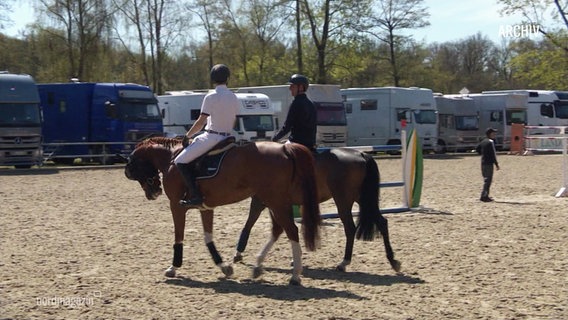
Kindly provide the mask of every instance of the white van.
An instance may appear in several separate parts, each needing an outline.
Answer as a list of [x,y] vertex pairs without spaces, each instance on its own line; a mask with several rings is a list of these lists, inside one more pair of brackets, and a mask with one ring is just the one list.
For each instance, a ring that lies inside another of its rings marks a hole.
[[420,139],[423,151],[436,151],[438,136],[438,121],[436,105],[432,90],[423,88],[377,87],[371,88],[356,88],[342,89],[341,93],[345,100],[348,129],[348,146],[401,145],[401,135],[402,123],[406,123],[406,127],[415,129]]
[[[275,113],[270,100],[265,94],[252,94],[236,93],[237,97],[241,103],[241,107],[238,113],[233,133],[239,143],[242,144],[249,142],[264,140],[270,140],[275,133]],[[184,135],[198,118],[200,113],[202,103],[207,92],[191,91],[170,91],[163,95],[158,96],[158,104],[163,116],[164,134],[169,137],[172,137]]]
[[[346,146],[347,126],[345,114],[345,107],[340,92],[340,85],[314,84],[310,84],[307,91],[307,96],[314,102],[317,112],[317,130],[316,143],[318,147],[341,147]],[[273,104],[277,119],[276,129],[280,129],[286,119],[289,108],[294,98],[291,94],[289,89],[289,85],[276,85],[272,86],[242,87],[235,90],[236,92],[257,93],[261,93],[265,94],[269,97]]]

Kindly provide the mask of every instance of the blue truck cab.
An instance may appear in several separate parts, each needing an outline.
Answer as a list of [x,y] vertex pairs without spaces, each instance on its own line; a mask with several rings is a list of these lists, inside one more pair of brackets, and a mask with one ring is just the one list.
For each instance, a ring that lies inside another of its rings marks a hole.
[[155,136],[163,136],[162,117],[159,110],[156,97],[148,86],[127,83],[92,83],[73,82],[69,83],[38,84],[42,111],[44,121],[43,125],[44,153],[56,163],[71,163],[77,158],[99,161],[104,164],[113,163],[120,159],[116,154],[127,155],[133,150],[135,143],[147,138]]

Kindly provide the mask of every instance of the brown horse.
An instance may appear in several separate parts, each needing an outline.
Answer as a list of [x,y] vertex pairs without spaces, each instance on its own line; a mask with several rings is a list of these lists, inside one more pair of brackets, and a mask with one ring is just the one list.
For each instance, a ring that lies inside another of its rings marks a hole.
[[[303,146],[296,144],[283,145],[271,142],[259,142],[237,147],[228,150],[218,173],[212,178],[198,180],[198,185],[204,197],[205,208],[200,210],[204,233],[205,241],[215,263],[229,278],[233,272],[232,265],[224,263],[213,242],[213,208],[219,206],[238,202],[252,196],[256,197],[271,210],[272,230],[272,238],[262,251],[266,252],[281,233],[285,232],[291,243],[294,266],[290,284],[300,284],[302,269],[298,230],[293,218],[292,205],[297,204],[302,205],[303,235],[306,248],[311,251],[315,250],[319,236],[319,228],[321,221],[317,196],[317,186],[315,181],[314,160],[309,150]],[[173,263],[166,271],[166,276],[174,277],[182,262],[185,221],[187,209],[178,203],[185,196],[186,188],[181,175],[176,166],[171,164],[172,159],[182,149],[181,140],[161,137],[148,139],[138,144],[129,157],[124,171],[127,178],[138,181],[145,193],[147,199],[154,200],[162,193],[160,177],[162,173],[164,190],[170,202],[170,207],[174,223],[175,237]],[[257,277],[263,272],[261,259],[257,259],[252,277]]]
[[[346,243],[343,261],[335,268],[344,272],[351,261],[355,236],[359,239],[370,241],[374,238],[377,228],[383,238],[387,258],[391,266],[396,272],[400,271],[400,262],[394,259],[394,254],[389,240],[388,221],[379,211],[379,185],[380,175],[378,167],[371,155],[353,149],[341,148],[336,148],[323,151],[315,155],[316,164],[316,176],[320,203],[333,198],[338,210],[338,215],[343,224],[346,238]],[[241,233],[234,258],[234,262],[242,261],[242,253],[245,249],[251,229],[266,206],[260,198],[252,197],[248,218]],[[353,221],[352,208],[357,201],[360,211],[357,227]]]

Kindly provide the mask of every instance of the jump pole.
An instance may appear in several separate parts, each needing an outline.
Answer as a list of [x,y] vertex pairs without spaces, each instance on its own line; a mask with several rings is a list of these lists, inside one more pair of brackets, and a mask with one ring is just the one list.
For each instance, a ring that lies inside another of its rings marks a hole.
[[[421,198],[423,161],[421,149],[418,138],[414,130],[411,129],[410,134],[407,139],[407,134],[406,130],[401,130],[401,137],[402,145],[367,146],[353,147],[344,147],[346,148],[355,149],[366,152],[383,150],[401,150],[402,169],[403,181],[396,181],[379,183],[379,188],[402,187],[403,206],[399,207],[385,208],[380,208],[380,213],[401,213],[411,211],[411,208],[415,208],[419,206],[420,196]],[[322,219],[334,218],[338,218],[338,213],[326,213],[321,215]],[[329,148],[318,148],[318,150],[324,150]],[[358,215],[358,212],[353,212],[354,216]]]
[[[525,126],[525,129],[555,129],[559,130],[559,134],[554,136],[544,135],[528,135],[524,137],[525,141],[536,140],[562,140],[562,156],[563,162],[562,169],[563,181],[563,185],[560,189],[556,194],[555,197],[564,197],[568,196],[568,136],[566,130],[568,127],[564,126]],[[526,151],[558,151],[558,149],[534,148],[525,148]]]

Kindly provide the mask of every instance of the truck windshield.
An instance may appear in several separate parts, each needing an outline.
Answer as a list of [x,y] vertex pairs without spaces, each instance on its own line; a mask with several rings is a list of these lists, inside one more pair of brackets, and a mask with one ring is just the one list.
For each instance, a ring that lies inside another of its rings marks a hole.
[[121,118],[127,121],[137,121],[148,122],[161,121],[161,117],[157,103],[152,102],[148,103],[144,102],[139,102],[121,101],[118,105],[119,114]]
[[436,112],[435,110],[422,110],[418,109],[420,110],[413,110],[414,116],[416,123],[425,124],[436,124],[437,117]]
[[245,115],[243,116],[239,116],[243,121],[244,131],[274,131],[273,120],[273,116],[269,115]]
[[317,111],[317,125],[338,126],[336,125],[342,126],[346,125],[347,121],[346,119],[345,108],[343,103],[315,103]]
[[4,103],[0,105],[0,126],[39,126],[41,123],[39,108],[38,104],[28,103]]
[[555,109],[555,113],[557,118],[566,119],[568,119],[568,101],[564,100],[562,101],[555,101],[554,107]]
[[467,116],[455,116],[456,128],[458,130],[478,130],[479,127],[478,118],[476,115],[471,115]]

